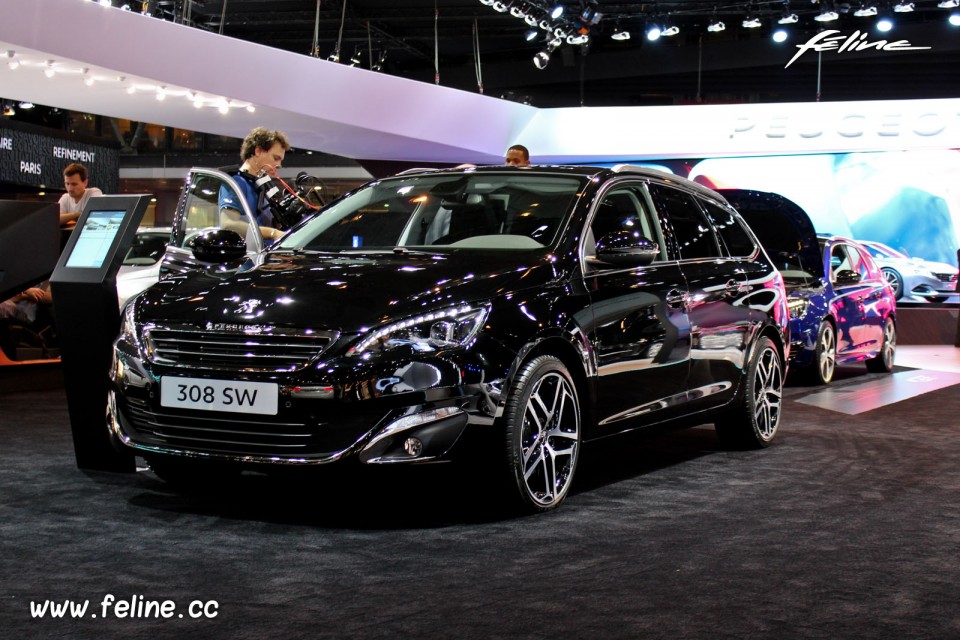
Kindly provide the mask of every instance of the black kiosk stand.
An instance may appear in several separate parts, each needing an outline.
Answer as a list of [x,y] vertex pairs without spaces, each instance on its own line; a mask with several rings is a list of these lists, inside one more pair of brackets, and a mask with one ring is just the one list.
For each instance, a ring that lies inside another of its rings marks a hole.
[[66,244],[50,280],[53,304],[61,350],[62,367],[77,464],[81,469],[128,472],[135,472],[135,459],[132,454],[119,451],[112,445],[106,423],[108,375],[112,354],[112,344],[119,332],[120,316],[116,285],[116,276],[124,256],[131,245],[150,200],[150,195],[118,195],[91,197]]

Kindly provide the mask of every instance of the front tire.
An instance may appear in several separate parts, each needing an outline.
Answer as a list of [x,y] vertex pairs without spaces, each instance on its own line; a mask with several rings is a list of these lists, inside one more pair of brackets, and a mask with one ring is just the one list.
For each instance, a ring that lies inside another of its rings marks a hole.
[[904,294],[904,282],[902,276],[894,269],[886,267],[882,269],[884,277],[893,290],[894,295],[896,300],[900,300]]
[[755,346],[754,352],[748,364],[742,398],[735,400],[735,407],[715,421],[715,428],[721,443],[730,448],[751,449],[763,448],[770,445],[778,430],[781,414],[783,382],[783,369],[780,355],[772,340],[766,337],[760,337]]
[[888,317],[885,322],[882,341],[880,350],[875,357],[866,361],[867,371],[878,373],[888,373],[892,371],[894,367],[896,344],[896,331],[893,319]]
[[837,350],[836,333],[832,324],[828,321],[823,321],[819,327],[815,351],[814,362],[810,369],[811,376],[814,382],[821,385],[829,384],[834,376],[836,366]]
[[508,477],[522,508],[529,512],[540,512],[555,508],[564,500],[571,486],[580,452],[581,436],[581,416],[576,387],[565,365],[557,358],[550,356],[540,356],[525,364],[519,373],[506,404],[504,415]]

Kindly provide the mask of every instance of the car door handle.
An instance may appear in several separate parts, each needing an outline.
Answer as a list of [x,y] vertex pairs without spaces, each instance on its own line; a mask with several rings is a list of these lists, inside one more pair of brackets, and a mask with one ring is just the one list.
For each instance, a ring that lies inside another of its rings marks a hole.
[[747,291],[748,287],[740,281],[734,280],[728,280],[725,285],[725,293],[732,295],[738,295],[743,293]]
[[678,289],[672,289],[665,295],[665,300],[668,305],[672,307],[680,307],[686,302],[687,298],[686,294],[682,291]]

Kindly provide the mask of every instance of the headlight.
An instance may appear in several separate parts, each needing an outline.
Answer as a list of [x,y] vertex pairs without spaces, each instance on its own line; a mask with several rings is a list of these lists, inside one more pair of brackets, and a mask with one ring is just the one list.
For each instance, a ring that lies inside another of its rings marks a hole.
[[130,300],[126,305],[121,315],[121,323],[119,333],[119,337],[130,344],[137,345],[138,343],[136,335],[135,316],[135,307],[134,300]]
[[810,303],[807,298],[799,297],[789,297],[787,303],[789,314],[791,319],[802,317],[806,313]]
[[401,347],[408,347],[418,351],[432,351],[440,349],[464,346],[474,338],[486,320],[490,308],[465,305],[460,307],[442,310],[418,316],[382,327],[371,332],[356,345],[348,351],[346,355],[357,356],[378,353]]

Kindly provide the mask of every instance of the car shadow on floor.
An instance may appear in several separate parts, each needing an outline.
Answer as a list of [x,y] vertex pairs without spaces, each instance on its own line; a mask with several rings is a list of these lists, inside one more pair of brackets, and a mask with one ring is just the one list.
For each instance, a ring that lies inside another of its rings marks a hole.
[[[317,469],[273,475],[246,472],[189,486],[177,486],[163,481],[148,469],[124,478],[109,473],[111,483],[130,484],[137,492],[128,499],[134,507],[282,524],[355,529],[394,529],[443,527],[460,524],[476,524],[516,519],[525,515],[509,504],[498,459],[487,464],[473,459],[450,463],[401,468],[364,468],[352,470]],[[585,444],[570,497],[590,492],[722,450],[711,426],[654,435],[625,434]]]

